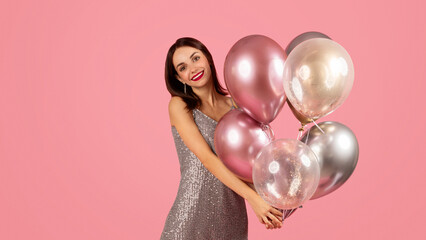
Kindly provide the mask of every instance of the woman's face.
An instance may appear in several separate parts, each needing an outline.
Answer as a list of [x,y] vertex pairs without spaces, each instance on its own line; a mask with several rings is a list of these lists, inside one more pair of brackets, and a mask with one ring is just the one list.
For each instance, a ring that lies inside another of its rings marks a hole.
[[208,60],[201,50],[191,47],[187,46],[183,46],[176,49],[176,50],[173,56],[173,64],[178,75],[177,77],[179,81],[193,87],[200,87],[204,85],[211,80],[211,71],[210,66]]

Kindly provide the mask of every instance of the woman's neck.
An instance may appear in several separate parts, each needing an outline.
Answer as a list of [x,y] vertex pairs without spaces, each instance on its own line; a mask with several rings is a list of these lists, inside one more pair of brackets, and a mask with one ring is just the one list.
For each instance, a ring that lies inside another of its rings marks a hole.
[[205,86],[201,88],[193,88],[194,93],[198,96],[200,97],[202,106],[207,107],[214,109],[219,105],[217,105],[222,95],[216,92],[212,81],[211,80],[210,84]]

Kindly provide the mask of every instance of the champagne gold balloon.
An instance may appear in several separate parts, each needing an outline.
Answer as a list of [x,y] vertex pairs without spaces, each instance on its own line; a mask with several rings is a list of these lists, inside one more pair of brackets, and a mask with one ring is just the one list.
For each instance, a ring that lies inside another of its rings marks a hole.
[[354,72],[352,60],[346,50],[340,45],[332,40],[324,38],[312,38],[301,43],[292,50],[288,57],[284,67],[284,90],[289,101],[297,112],[309,119],[315,120],[332,112],[340,106],[347,98],[351,90],[354,79]]
[[288,100],[287,98],[288,107],[289,106],[294,116],[299,120],[302,125],[303,126],[304,126],[309,123],[312,122],[312,119],[310,119],[301,114],[294,109],[294,108]]
[[[296,37],[289,43],[285,49],[286,57],[286,59],[293,49],[301,43],[307,40],[315,38],[321,38],[332,39],[328,36],[320,32],[310,31],[312,32],[306,32],[301,34]],[[296,110],[289,101],[287,98],[287,103],[291,110],[293,114],[300,122],[302,126],[302,127],[311,122],[312,122],[312,119],[307,118]]]

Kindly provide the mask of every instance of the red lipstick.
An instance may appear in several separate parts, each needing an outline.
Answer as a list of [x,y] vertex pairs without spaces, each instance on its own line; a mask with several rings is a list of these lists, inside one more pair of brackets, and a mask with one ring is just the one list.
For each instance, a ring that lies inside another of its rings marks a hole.
[[203,71],[199,73],[192,77],[194,78],[190,79],[193,81],[197,81],[201,79],[203,77],[204,73],[204,71]]

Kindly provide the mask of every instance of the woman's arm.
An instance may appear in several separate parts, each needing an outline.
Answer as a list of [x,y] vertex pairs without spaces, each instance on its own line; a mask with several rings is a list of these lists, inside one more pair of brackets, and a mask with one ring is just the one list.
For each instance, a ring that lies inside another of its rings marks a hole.
[[204,139],[193,119],[192,114],[185,109],[186,103],[179,97],[172,97],[169,104],[169,114],[171,125],[175,126],[175,127],[184,143],[198,158],[205,167],[216,177],[228,187],[245,199],[249,202],[256,214],[260,222],[266,224],[268,228],[281,227],[282,213],[268,204],[252,189],[232,173],[212,151],[207,143]]

